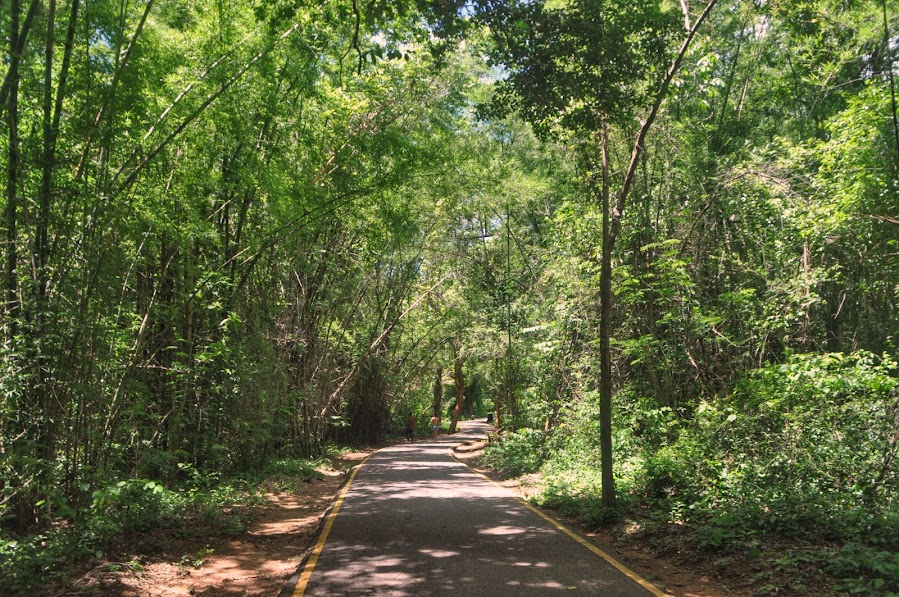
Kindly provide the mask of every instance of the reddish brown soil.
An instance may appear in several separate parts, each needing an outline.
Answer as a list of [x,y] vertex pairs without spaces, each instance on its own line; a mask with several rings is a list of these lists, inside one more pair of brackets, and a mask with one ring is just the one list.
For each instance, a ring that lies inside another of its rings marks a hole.
[[[127,555],[116,557],[121,562],[140,562],[139,566],[127,566],[106,562],[80,577],[68,591],[61,591],[55,595],[115,595],[133,597],[203,596],[276,596],[297,568],[306,551],[312,544],[321,518],[331,503],[345,477],[341,470],[320,470],[324,478],[305,483],[297,493],[275,492],[268,494],[269,503],[251,508],[251,512],[243,513],[252,520],[244,533],[218,540],[178,539],[167,537],[164,553],[142,554],[140,547],[147,540],[135,541]],[[363,459],[368,453],[358,452],[341,456],[334,469],[345,469]],[[203,533],[190,533],[196,537]]]

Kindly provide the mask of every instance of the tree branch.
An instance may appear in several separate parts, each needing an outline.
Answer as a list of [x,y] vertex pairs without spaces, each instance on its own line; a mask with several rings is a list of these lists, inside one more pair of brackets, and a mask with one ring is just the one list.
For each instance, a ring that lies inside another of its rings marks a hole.
[[614,245],[620,230],[620,222],[629,192],[634,180],[639,160],[644,150],[644,145],[647,134],[655,120],[673,79],[678,71],[689,48],[699,28],[717,3],[717,0],[709,0],[708,4],[692,26],[682,44],[675,59],[671,64],[659,88],[654,102],[649,114],[643,123],[638,133],[631,155],[630,161],[619,196],[612,214],[610,237],[610,249]]
[[426,291],[422,294],[404,311],[395,318],[370,345],[366,351],[358,361],[351,372],[345,376],[338,386],[331,394],[327,402],[320,412],[320,416],[324,417],[338,399],[341,398],[358,377],[363,367],[372,353],[381,343],[384,339],[395,327],[403,317],[404,317],[416,307],[432,292],[446,280],[451,274],[447,274],[439,280]]
[[121,62],[115,72],[109,90],[105,96],[100,108],[95,117],[93,125],[89,132],[76,173],[76,180],[80,180],[86,167],[87,157],[90,151],[94,135],[107,112],[116,92],[122,74],[127,67],[132,53],[142,32],[155,0],[148,0],[147,4],[136,29],[129,43]]
[[[152,149],[114,192],[119,193],[130,187],[137,179],[140,174],[159,153],[164,149],[176,138],[216,100],[222,95],[235,83],[257,62],[274,48],[276,44],[284,39],[299,28],[300,23],[296,23],[278,37],[275,43],[258,53],[216,91],[209,96],[201,105],[184,119],[167,137]],[[113,186],[123,173],[127,162],[116,173],[108,185]]]
[[[27,43],[28,37],[34,17],[40,4],[40,0],[32,0],[27,13],[22,23],[21,28],[17,34],[14,52],[20,59],[24,53]],[[12,83],[12,72],[7,69],[0,91],[0,116],[1,118],[7,106],[7,102]]]

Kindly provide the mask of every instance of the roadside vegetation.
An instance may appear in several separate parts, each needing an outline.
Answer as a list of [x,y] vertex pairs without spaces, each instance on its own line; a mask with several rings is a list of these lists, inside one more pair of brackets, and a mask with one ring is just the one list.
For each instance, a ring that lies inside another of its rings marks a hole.
[[[170,525],[181,517],[209,517],[215,534],[240,525],[239,508],[259,498],[259,478],[298,478],[335,443],[377,444],[415,415],[420,436],[435,413],[449,432],[461,415],[489,412],[504,438],[485,457],[508,474],[541,472],[540,501],[597,526],[630,519],[660,550],[683,544],[699,559],[751,558],[753,584],[761,593],[804,592],[803,583],[838,594],[897,594],[899,391],[899,111],[897,107],[898,0],[457,0],[313,1],[299,0],[10,0],[0,5],[0,154],[3,158],[0,210],[0,590],[25,590],[57,561],[96,557],[133,530]],[[817,573],[837,581],[814,585]]]
[[[222,478],[216,474],[202,474],[190,465],[182,465],[180,479],[169,486],[147,479],[127,479],[95,489],[85,501],[90,505],[78,512],[66,507],[60,496],[48,496],[61,501],[46,506],[55,515],[47,520],[40,531],[21,538],[5,537],[0,542],[0,588],[18,594],[33,594],[49,587],[64,587],[71,583],[74,574],[97,563],[112,572],[121,569],[139,572],[144,564],[139,558],[122,561],[122,554],[151,555],[167,551],[176,541],[194,540],[212,545],[224,538],[242,535],[256,508],[268,502],[267,493],[276,491],[301,492],[303,484],[322,477],[320,470],[329,468],[328,458],[313,460],[282,459],[273,461],[255,473],[233,478]],[[176,564],[187,568],[202,566],[204,553],[184,555]]]
[[618,508],[610,511],[602,504],[595,464],[599,448],[593,430],[577,423],[584,418],[567,412],[568,423],[545,432],[527,428],[507,434],[488,445],[483,463],[510,476],[541,471],[540,491],[532,500],[574,518],[589,530],[629,527],[631,534],[685,560],[714,561],[723,584],[754,586],[761,592],[828,592],[847,594],[896,594],[899,589],[899,512],[896,502],[898,480],[895,467],[899,377],[895,361],[862,352],[850,354],[794,354],[781,363],[752,371],[712,401],[700,401],[689,418],[677,418],[666,408],[648,414],[619,401],[619,410],[634,413],[616,431],[616,451],[622,460],[617,478],[622,498]]

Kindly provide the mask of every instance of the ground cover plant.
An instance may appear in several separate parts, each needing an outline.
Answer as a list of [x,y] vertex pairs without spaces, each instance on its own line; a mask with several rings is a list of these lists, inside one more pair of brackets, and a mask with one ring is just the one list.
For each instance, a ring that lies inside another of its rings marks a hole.
[[[0,537],[0,590],[20,594],[42,592],[46,587],[64,584],[74,572],[90,562],[109,560],[111,556],[137,551],[147,554],[165,551],[170,540],[190,540],[214,542],[222,538],[237,536],[244,531],[254,508],[267,503],[266,494],[273,491],[301,492],[303,485],[322,476],[319,470],[328,466],[325,458],[313,459],[275,459],[259,470],[238,477],[222,478],[218,475],[204,475],[188,465],[181,466],[185,478],[172,486],[145,479],[129,479],[101,486],[90,492],[89,507],[77,513],[61,499],[53,504],[41,504],[48,509],[45,526],[41,531],[20,537],[5,534]],[[186,566],[198,566],[203,557],[199,554],[180,563]],[[140,570],[141,561],[113,564]]]

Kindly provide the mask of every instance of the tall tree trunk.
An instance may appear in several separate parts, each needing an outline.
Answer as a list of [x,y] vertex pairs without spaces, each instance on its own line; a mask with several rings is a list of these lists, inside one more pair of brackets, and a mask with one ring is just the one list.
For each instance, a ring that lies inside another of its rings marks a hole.
[[892,48],[890,44],[889,25],[887,14],[886,0],[882,0],[882,9],[884,36],[884,49],[887,60],[886,69],[888,76],[890,85],[891,107],[891,117],[893,128],[896,153],[896,168],[899,168],[899,116],[897,116],[897,105],[895,83],[893,71],[893,59]]
[[506,389],[510,429],[514,432],[516,421],[516,405],[512,377],[512,324],[511,320],[510,259],[510,243],[511,239],[510,216],[510,208],[507,200],[506,211],[506,256],[506,270],[504,294],[506,305],[506,331],[507,335],[506,352]]
[[[19,156],[18,137],[18,106],[20,54],[18,50],[19,42],[18,35],[21,6],[19,0],[10,0],[10,55],[7,75],[9,82],[9,92],[6,106],[7,114],[8,136],[7,201],[5,219],[7,248],[5,273],[6,277],[6,302],[5,306],[6,338],[13,341],[18,333],[19,308],[17,278],[17,224]],[[16,531],[22,533],[31,525],[34,519],[34,502],[26,493],[27,487],[13,488]],[[19,399],[14,399],[9,409],[18,415],[19,421],[13,422],[14,428],[8,437],[22,437],[27,431],[28,420],[26,405]],[[3,487],[14,482],[5,480],[1,482]],[[26,451],[24,455],[33,456]]]
[[610,339],[611,333],[611,304],[612,300],[611,279],[611,256],[613,244],[610,232],[610,192],[608,148],[608,128],[604,122],[601,127],[601,164],[602,186],[602,238],[600,288],[600,436],[601,462],[602,496],[603,506],[614,509],[616,502],[613,469],[612,428],[612,395]]
[[19,159],[18,134],[18,104],[20,55],[18,50],[19,44],[19,20],[21,9],[19,0],[10,0],[10,56],[8,72],[9,88],[7,100],[8,152],[7,177],[7,201],[5,218],[7,247],[6,256],[6,308],[8,337],[13,337],[17,330],[18,305],[17,292],[17,206]]
[[600,291],[600,438],[602,477],[602,500],[605,507],[615,507],[616,501],[612,466],[613,462],[611,434],[611,403],[612,395],[610,342],[611,330],[611,255],[620,231],[621,221],[630,191],[633,185],[638,164],[645,149],[646,137],[656,118],[673,79],[678,71],[697,32],[716,4],[718,0],[708,0],[703,11],[693,24],[658,88],[649,113],[639,129],[631,154],[630,159],[614,209],[610,204],[608,152],[608,129],[604,122],[601,130],[603,227]]
[[[22,55],[24,55],[29,34],[35,16],[41,0],[32,0],[24,19],[19,28],[18,24],[21,14],[21,3],[17,1],[13,3],[17,6],[16,23],[17,21],[15,38],[10,37],[10,56],[16,55],[20,61]],[[18,93],[18,70],[8,69],[4,78],[0,92],[0,113],[9,107],[8,101],[10,92],[14,81],[16,86],[16,93]],[[9,10],[13,10],[12,3]]]
[[25,318],[35,323],[34,343],[29,350],[29,359],[34,371],[34,400],[40,411],[37,419],[40,423],[37,438],[37,458],[42,463],[38,475],[39,485],[44,486],[47,482],[48,467],[56,449],[56,430],[59,419],[59,401],[54,399],[48,387],[47,372],[50,368],[47,359],[50,351],[46,327],[47,311],[46,293],[47,289],[48,227],[50,208],[50,181],[53,169],[53,105],[52,78],[56,9],[56,0],[49,0],[45,49],[44,82],[42,129],[41,181],[38,194],[39,209],[33,260],[35,270],[33,278],[36,282],[36,297]]
[[456,401],[451,423],[448,433],[452,435],[455,431],[461,413],[464,396],[463,365],[464,360],[462,355],[460,339],[456,338],[452,342],[454,354],[454,371],[455,393]]
[[434,416],[440,417],[440,413],[443,394],[443,381],[442,379],[443,369],[438,365],[435,372],[435,379],[433,389],[432,411]]
[[45,54],[44,77],[43,116],[42,126],[43,140],[42,173],[39,195],[39,210],[36,251],[37,255],[38,300],[38,317],[41,317],[41,301],[46,291],[47,234],[50,208],[50,199],[53,156],[53,101],[52,76],[54,53],[54,41],[56,6],[56,0],[49,0]]
[[[494,427],[498,430],[502,429],[502,427],[503,399],[497,394],[494,399],[495,413]],[[498,372],[501,368],[501,361],[499,357],[494,358],[494,369]]]

